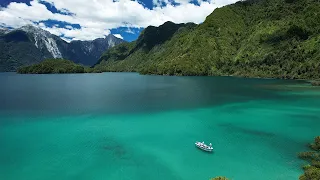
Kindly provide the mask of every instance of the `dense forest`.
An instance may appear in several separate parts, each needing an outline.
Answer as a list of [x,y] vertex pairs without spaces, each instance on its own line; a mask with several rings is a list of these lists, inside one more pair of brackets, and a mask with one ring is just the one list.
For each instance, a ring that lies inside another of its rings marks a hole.
[[210,179],[212,180],[229,180],[225,177],[219,176],[217,177]]
[[0,33],[0,72],[12,71],[16,71],[18,67],[24,65],[28,65],[36,63],[40,63],[44,58],[48,58],[52,57],[48,51],[44,49],[38,49],[34,44],[29,36],[26,32],[20,30],[16,30],[16,31],[5,34]]
[[309,145],[310,151],[301,153],[299,155],[300,158],[308,161],[310,163],[302,168],[304,169],[304,174],[300,176],[299,180],[319,180],[320,178],[320,136],[319,136],[315,138],[314,143],[313,143]]
[[21,74],[46,74],[65,73],[97,73],[101,72],[91,68],[76,64],[73,62],[69,60],[59,59],[48,59],[43,61],[38,64],[33,65],[19,68],[17,72]]
[[310,83],[314,86],[320,86],[320,81],[313,81]]
[[123,43],[105,52],[95,67],[102,71],[133,71],[145,74],[176,75],[229,75],[249,77],[265,77],[298,79],[320,79],[320,1],[316,0],[247,0],[216,9],[206,19],[201,25],[189,24],[175,24],[169,21],[158,27],[148,26],[140,35],[136,41],[128,43]]

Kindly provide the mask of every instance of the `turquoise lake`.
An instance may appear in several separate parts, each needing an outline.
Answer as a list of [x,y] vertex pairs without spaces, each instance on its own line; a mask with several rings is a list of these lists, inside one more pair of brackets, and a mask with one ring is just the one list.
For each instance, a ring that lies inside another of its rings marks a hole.
[[[306,144],[312,141],[315,136],[320,135],[320,89],[301,81],[262,79],[250,79],[230,77],[190,77],[144,76],[134,73],[73,74],[57,75],[20,75],[13,73],[0,73],[0,180],[7,180],[167,180],[207,180],[216,176],[225,176],[233,180],[292,180],[297,179],[302,172],[301,167],[305,162],[297,159],[297,153],[306,150]],[[203,152],[194,146],[195,141],[203,141],[213,143],[214,153]]]

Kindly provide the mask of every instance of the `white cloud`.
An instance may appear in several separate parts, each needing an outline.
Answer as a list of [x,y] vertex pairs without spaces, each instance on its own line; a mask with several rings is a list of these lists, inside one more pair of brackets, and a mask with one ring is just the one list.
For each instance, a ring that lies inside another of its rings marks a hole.
[[60,36],[63,36],[72,38],[72,40],[92,40],[100,37],[104,37],[110,34],[110,30],[98,29],[93,28],[83,27],[80,29],[70,29],[55,27],[42,27],[42,29],[46,30],[53,34]]
[[37,25],[41,28],[45,28],[46,27],[44,23],[42,23],[42,22]]
[[158,7],[161,7],[162,5],[162,3],[167,4],[169,4],[169,1],[167,0],[153,0],[153,4]]
[[143,28],[149,25],[159,26],[160,25],[167,21],[172,21],[176,23],[184,23],[189,22],[200,23],[204,21],[206,16],[207,16],[216,8],[228,4],[233,3],[237,0],[215,0],[215,4],[212,0],[206,1],[198,0],[199,6],[188,3],[191,0],[176,0],[180,5],[175,6],[170,4],[168,0],[154,0],[155,5],[157,3],[164,2],[168,4],[165,6],[155,6],[152,10],[145,7],[137,1],[127,0],[119,0],[115,1],[111,0],[96,0],[88,2],[88,0],[43,0],[53,5],[62,12],[72,13],[73,15],[67,15],[50,12],[44,5],[35,0],[30,2],[31,6],[21,3],[12,2],[5,8],[1,9],[0,14],[1,24],[12,27],[18,27],[35,22],[44,21],[49,19],[53,20],[62,21],[72,24],[79,24],[82,29],[75,29],[68,27],[64,28],[54,27],[44,27],[44,24],[38,25],[54,34],[59,35],[64,34],[64,35],[75,39],[86,40],[101,37],[110,33],[109,29],[123,27]]
[[136,34],[135,33],[132,29],[128,28],[125,32],[132,34]]
[[74,28],[70,25],[66,25],[65,28],[68,29],[72,29]]
[[72,40],[64,37],[61,37],[61,39],[63,39],[65,41],[70,43],[71,41]]
[[122,34],[113,34],[114,36],[118,38],[122,39],[124,38],[120,35]]
[[[173,4],[168,0],[153,0],[153,3],[154,5],[159,7],[160,6],[164,4],[166,5],[169,4]],[[192,1],[193,0],[174,0],[174,3],[179,4],[186,4]],[[198,1],[199,0],[194,0],[199,3],[203,1],[202,0]]]

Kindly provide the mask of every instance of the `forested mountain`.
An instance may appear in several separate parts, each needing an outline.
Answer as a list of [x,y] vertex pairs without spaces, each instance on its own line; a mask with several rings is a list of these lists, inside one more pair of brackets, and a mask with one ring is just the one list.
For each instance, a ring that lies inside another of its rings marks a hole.
[[201,25],[187,24],[176,24],[168,22],[159,27],[148,27],[142,32],[137,41],[121,44],[110,49],[104,53],[96,67],[103,71],[135,71],[145,74],[178,75],[230,75],[256,77],[299,78],[316,79],[320,77],[320,2],[316,0],[246,0],[214,10]]

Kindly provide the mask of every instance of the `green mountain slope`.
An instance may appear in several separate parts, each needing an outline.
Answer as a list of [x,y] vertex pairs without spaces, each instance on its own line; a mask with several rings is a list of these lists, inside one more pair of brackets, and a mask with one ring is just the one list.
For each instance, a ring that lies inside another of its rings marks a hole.
[[1,34],[0,32],[0,72],[7,71],[14,71],[20,66],[24,65],[28,65],[41,62],[43,58],[47,58],[52,57],[48,51],[44,49],[40,50],[36,47],[32,41],[30,36],[25,32],[20,30],[15,31],[5,34]]
[[121,44],[104,53],[96,67],[103,71],[137,71],[144,74],[187,75],[231,75],[255,77],[300,78],[315,79],[320,77],[320,2],[316,0],[250,0],[240,2],[217,9],[200,25],[188,24],[182,24],[178,25],[168,22],[159,27],[147,27],[135,42]]

